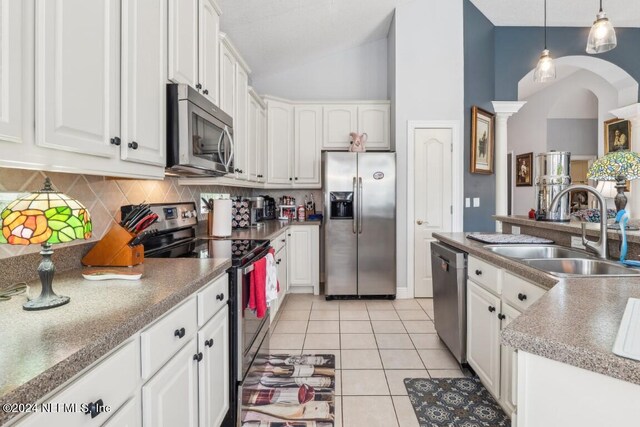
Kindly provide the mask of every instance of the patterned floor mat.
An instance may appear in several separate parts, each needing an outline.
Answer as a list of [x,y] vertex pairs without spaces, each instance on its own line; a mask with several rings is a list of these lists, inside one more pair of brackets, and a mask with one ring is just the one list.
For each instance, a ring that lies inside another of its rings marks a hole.
[[242,393],[242,427],[333,427],[335,415],[335,356],[330,354],[306,355],[269,354],[257,356],[245,382]]
[[452,378],[430,379],[418,378],[414,379],[408,378],[404,380],[408,395],[419,421],[421,427],[506,427],[511,425],[509,418],[482,384],[478,378]]

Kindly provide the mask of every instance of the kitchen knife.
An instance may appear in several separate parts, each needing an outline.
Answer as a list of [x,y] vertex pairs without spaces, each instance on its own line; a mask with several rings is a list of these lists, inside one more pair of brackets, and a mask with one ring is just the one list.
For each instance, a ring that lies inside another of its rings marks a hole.
[[139,221],[137,223],[135,227],[135,232],[140,232],[144,230],[150,226],[158,220],[158,215],[154,213],[151,213],[143,218]]
[[130,231],[133,232],[135,229],[140,220],[141,220],[148,215],[152,213],[152,211],[148,208],[139,211],[127,224],[125,228]]
[[153,235],[157,234],[158,230],[153,229],[155,230],[150,230],[142,232],[135,237],[129,244],[130,247],[132,247],[143,243],[145,240]]

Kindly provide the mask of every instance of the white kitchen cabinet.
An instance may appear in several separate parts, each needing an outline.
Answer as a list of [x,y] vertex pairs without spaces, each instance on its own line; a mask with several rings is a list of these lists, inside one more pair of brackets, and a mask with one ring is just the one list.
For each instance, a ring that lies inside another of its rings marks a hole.
[[22,143],[23,137],[23,84],[24,80],[22,66],[23,52],[27,52],[26,43],[23,39],[23,28],[25,24],[25,6],[24,2],[9,1],[5,0],[0,2],[0,68],[2,76],[0,80],[0,103],[0,142]]
[[390,103],[383,104],[370,104],[358,106],[358,134],[367,133],[366,150],[390,150]]
[[249,90],[248,115],[248,130],[247,134],[248,142],[248,148],[247,152],[248,158],[247,162],[249,175],[249,180],[256,182],[266,182],[267,143],[266,136],[266,107],[258,94],[251,87]]
[[36,35],[35,88],[36,146],[103,157],[115,157],[117,152],[111,141],[120,134],[120,67],[121,3],[108,0],[38,0],[35,5]]
[[196,340],[192,339],[150,380],[142,388],[143,426],[148,427],[172,427],[176,426],[191,427],[198,427],[198,366],[199,362],[194,358],[199,354]]
[[122,20],[122,71],[121,94],[121,156],[122,160],[161,166],[166,166],[166,114],[167,46],[167,2],[162,0],[123,1]]
[[198,22],[199,0],[168,0],[168,78],[171,82],[187,84],[196,88],[198,83],[198,43],[199,39],[198,28]]
[[199,47],[198,51],[199,73],[199,81],[201,93],[217,106],[218,100],[219,82],[218,78],[219,70],[219,40],[220,18],[221,12],[214,0],[199,0]]
[[319,292],[319,227],[314,225],[296,225],[290,227],[287,234],[288,278],[288,284],[290,292],[312,292],[317,296]]
[[198,333],[198,350],[203,356],[198,368],[199,400],[199,426],[220,426],[230,406],[229,386],[225,386],[229,383],[230,362],[229,357],[229,319],[228,306],[225,305]]
[[358,131],[358,109],[357,105],[347,104],[336,104],[334,105],[327,105],[323,106],[323,126],[324,128],[322,149],[327,150],[337,150],[348,149],[350,144],[350,133]]
[[316,184],[320,186],[321,180],[320,172],[321,160],[322,131],[323,115],[322,107],[317,105],[296,105],[294,109],[294,179],[293,186],[300,185]]
[[258,146],[258,158],[257,162],[258,172],[257,176],[259,182],[263,183],[267,181],[268,160],[267,123],[267,110],[265,105],[262,105],[259,112],[259,130],[260,128]]
[[219,46],[220,56],[219,63],[219,70],[220,74],[219,79],[219,90],[220,102],[219,107],[228,114],[233,117],[235,111],[235,107],[236,67],[236,59],[229,44],[227,37],[223,34],[221,34]]
[[285,296],[288,292],[289,287],[288,272],[288,251],[286,245],[276,254],[277,270],[278,279],[280,284],[279,299],[281,304],[284,300]]
[[[503,407],[507,410],[507,414],[513,419],[515,418],[514,414],[516,410],[517,400],[517,351],[509,346],[501,345],[501,366],[500,371],[501,375],[500,402]],[[501,329],[505,328],[521,314],[518,310],[503,302],[500,313],[504,316],[501,323]]]
[[141,403],[139,394],[136,394],[136,396],[132,398],[109,419],[102,427],[138,427],[142,425]]
[[500,320],[498,316],[501,306],[500,298],[487,291],[470,279],[467,283],[467,357],[469,365],[474,369],[487,389],[499,400],[500,394]]
[[268,177],[267,182],[271,184],[284,184],[288,185],[292,184],[294,139],[293,130],[293,107],[291,104],[274,100],[267,100],[267,121],[268,119],[267,132],[268,165],[267,172]]
[[247,71],[239,64],[236,65],[235,106],[235,111],[233,115],[234,149],[234,162],[235,178],[243,180],[249,179],[248,161],[248,100],[249,102],[248,83],[249,79]]

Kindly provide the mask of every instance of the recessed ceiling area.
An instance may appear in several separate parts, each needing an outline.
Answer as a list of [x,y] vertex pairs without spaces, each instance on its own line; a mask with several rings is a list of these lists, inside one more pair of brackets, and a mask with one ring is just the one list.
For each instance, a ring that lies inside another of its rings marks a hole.
[[256,75],[264,75],[335,52],[345,50],[369,42],[386,38],[395,7],[413,0],[243,0],[218,0],[223,12],[221,20],[221,29],[228,34]]
[[[543,26],[544,0],[470,0],[495,26]],[[599,0],[547,0],[548,20],[548,26],[585,27],[591,26],[599,9]],[[604,0],[603,7],[609,18],[615,27],[640,27],[640,5],[637,0]]]

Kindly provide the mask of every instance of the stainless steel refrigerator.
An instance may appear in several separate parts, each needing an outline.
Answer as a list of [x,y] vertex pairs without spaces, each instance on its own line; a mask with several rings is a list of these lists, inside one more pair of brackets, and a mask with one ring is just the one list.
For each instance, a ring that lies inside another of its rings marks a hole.
[[396,160],[395,153],[369,153],[325,152],[323,156],[323,174],[325,253],[325,293],[328,298],[336,296],[382,296],[393,297],[396,293]]

